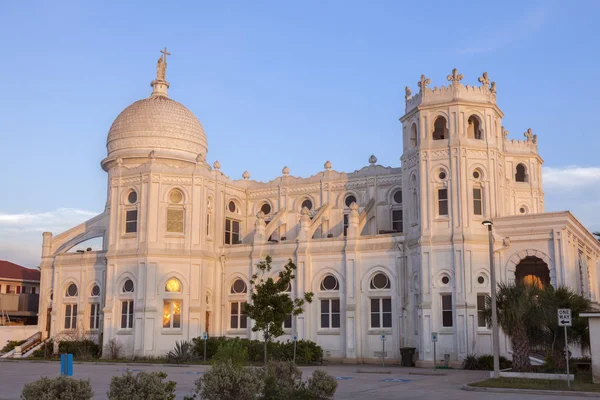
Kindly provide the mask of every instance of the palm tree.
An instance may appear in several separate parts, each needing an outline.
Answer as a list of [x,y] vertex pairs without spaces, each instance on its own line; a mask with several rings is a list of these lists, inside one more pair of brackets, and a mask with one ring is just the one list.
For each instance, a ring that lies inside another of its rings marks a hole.
[[[547,319],[546,315],[547,309],[543,306],[539,300],[540,289],[537,287],[520,283],[499,283],[497,293],[497,308],[498,324],[502,329],[510,338],[513,350],[513,370],[521,372],[525,372],[531,370],[531,365],[529,357],[531,348],[530,339],[530,327],[542,326]],[[486,304],[486,318],[491,321],[491,299],[488,297]]]
[[593,235],[597,237],[598,241],[600,241],[600,232],[598,231],[594,232],[593,231]]

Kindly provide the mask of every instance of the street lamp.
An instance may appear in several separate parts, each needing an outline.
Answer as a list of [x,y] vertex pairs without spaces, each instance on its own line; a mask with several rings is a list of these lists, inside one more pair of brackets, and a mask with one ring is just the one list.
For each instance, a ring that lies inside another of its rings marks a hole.
[[492,231],[493,224],[491,220],[482,221],[482,225],[487,226],[488,230],[489,240],[490,273],[492,318],[492,330],[493,352],[493,378],[500,378],[499,363],[499,336],[497,315],[496,296],[496,278],[494,264],[493,238]]

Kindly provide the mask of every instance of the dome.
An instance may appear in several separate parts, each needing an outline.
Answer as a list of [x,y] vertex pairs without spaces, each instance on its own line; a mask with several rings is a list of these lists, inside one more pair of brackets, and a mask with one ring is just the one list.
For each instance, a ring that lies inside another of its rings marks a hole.
[[203,127],[193,113],[181,104],[163,95],[153,95],[151,97],[137,101],[129,106],[119,114],[111,126],[107,140],[107,160],[119,157],[133,157],[140,156],[147,157],[150,151],[155,150],[158,156],[170,156],[191,161],[195,161],[199,153],[207,154],[207,140]]

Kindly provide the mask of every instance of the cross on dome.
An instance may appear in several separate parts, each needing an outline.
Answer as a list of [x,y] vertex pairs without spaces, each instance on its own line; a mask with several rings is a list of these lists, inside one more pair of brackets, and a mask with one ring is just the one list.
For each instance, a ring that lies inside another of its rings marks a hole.
[[168,52],[166,47],[159,52],[163,55],[160,56],[157,62],[157,75],[156,79],[150,84],[153,88],[152,96],[167,96],[167,91],[169,84],[166,80],[167,56],[172,54]]

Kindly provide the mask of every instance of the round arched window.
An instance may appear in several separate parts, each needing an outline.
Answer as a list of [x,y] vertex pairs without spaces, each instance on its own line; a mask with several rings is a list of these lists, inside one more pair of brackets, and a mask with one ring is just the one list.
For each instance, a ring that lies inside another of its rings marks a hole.
[[237,209],[237,207],[234,201],[230,201],[228,205],[228,208],[230,212],[235,213]]
[[332,275],[328,275],[323,278],[323,279],[321,283],[321,290],[331,291],[338,290],[339,288],[338,280]]
[[446,176],[446,172],[442,170],[443,171],[440,171],[438,176],[440,180],[445,180],[447,175]]
[[128,195],[127,199],[130,204],[135,204],[137,201],[137,193],[135,190],[131,190]]
[[390,289],[391,284],[386,274],[382,273],[377,273],[371,280],[370,284],[370,288],[373,289]]
[[167,292],[171,292],[178,293],[182,291],[182,286],[180,281],[176,278],[171,278],[166,282],[165,287],[165,291]]
[[477,280],[479,284],[484,284],[485,280],[486,279],[482,276],[479,276]]
[[181,203],[183,199],[183,195],[181,191],[176,189],[174,190],[172,190],[169,195],[169,199],[171,203]]
[[66,297],[75,297],[78,295],[78,291],[77,286],[73,283],[71,283],[68,287],[66,291]]
[[345,201],[345,205],[349,208],[352,203],[357,203],[356,198],[354,195],[350,195],[346,197]]
[[478,170],[474,170],[476,171],[473,171],[473,178],[475,179],[479,179],[481,176],[480,172]]
[[399,190],[395,192],[393,196],[394,202],[398,204],[402,204],[402,192],[403,191]]
[[526,213],[526,209],[525,207],[521,207],[519,210],[521,214],[525,214]]
[[231,289],[231,293],[236,294],[248,293],[247,292],[247,286],[245,282],[241,279],[238,279],[232,284]]
[[270,204],[266,203],[261,206],[261,210],[265,215],[269,215],[271,212],[271,208]]
[[91,296],[96,297],[100,295],[100,289],[98,285],[94,285],[92,288],[91,292]]
[[132,280],[130,279],[128,279],[124,282],[123,287],[123,292],[130,293],[134,292],[134,284]]
[[441,282],[445,285],[446,285],[450,282],[450,278],[447,276],[443,276],[441,280]]
[[301,205],[301,209],[305,208],[305,207],[309,210],[311,210],[313,206],[312,201],[309,199],[307,199],[303,201]]

